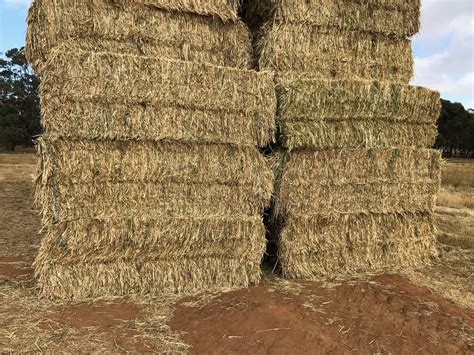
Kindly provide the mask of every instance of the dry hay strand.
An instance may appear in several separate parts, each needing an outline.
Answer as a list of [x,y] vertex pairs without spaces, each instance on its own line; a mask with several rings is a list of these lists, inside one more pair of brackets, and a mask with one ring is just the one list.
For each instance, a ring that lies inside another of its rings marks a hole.
[[430,262],[431,258],[437,255],[437,250],[435,244],[435,230],[431,213],[419,212],[421,213],[385,214],[356,214],[323,216],[319,215],[311,216],[302,215],[292,216],[287,219],[282,231],[279,248],[279,259],[281,263],[283,275],[289,278],[309,278],[327,275],[342,274],[352,274],[385,268],[416,267]]
[[136,294],[160,295],[164,292],[189,293],[218,290],[234,287],[247,287],[260,281],[261,275],[260,262],[263,255],[263,251],[251,259],[239,258],[235,259],[225,258],[208,258],[165,260],[150,261],[141,259],[126,263],[120,262],[101,264],[78,263],[73,265],[65,265],[50,263],[43,264],[37,268],[38,283],[43,296],[48,298],[79,299]]
[[143,255],[147,255],[150,259],[154,258],[163,259],[206,256],[242,256],[262,252],[265,246],[265,229],[261,216],[256,215],[251,217],[164,217],[148,218],[144,217],[88,219],[84,218],[66,221],[48,225],[43,229],[42,250],[42,256],[37,257],[43,261],[54,260],[62,263],[79,262],[109,262],[115,260],[133,260]]
[[175,60],[105,53],[55,51],[50,57],[41,86],[42,118],[46,130],[52,134],[76,137],[84,135],[88,138],[106,137],[111,138],[178,139],[202,142],[215,142],[254,145],[264,145],[272,141],[275,127],[274,114],[277,107],[273,80],[270,74]]
[[440,107],[439,93],[425,88],[389,82],[368,81],[324,80],[304,80],[286,81],[282,80],[278,87],[278,119],[284,146],[291,149],[301,147],[321,149],[336,148],[417,147],[428,147],[432,145],[436,136],[436,121],[439,115]]
[[75,0],[62,0],[54,1],[36,0],[30,9],[28,20],[27,43],[27,56],[37,72],[42,73],[50,51],[60,44],[72,51],[79,49],[102,52],[111,52],[164,57],[202,62],[218,65],[244,68],[248,68],[251,62],[252,51],[249,31],[242,22],[225,22],[209,17],[154,8],[142,3],[130,2]]
[[53,178],[57,184],[72,184],[110,182],[163,182],[170,181],[196,184],[201,183],[209,183],[240,186],[251,186],[256,194],[268,195],[271,191],[272,173],[265,158],[255,147],[218,144],[202,144],[167,141],[153,142],[155,141],[81,140],[51,139],[46,135],[38,140],[38,147],[41,160],[38,166],[38,181],[43,185]]
[[316,26],[329,27],[335,27],[341,30],[351,30],[372,32],[399,37],[411,37],[420,30],[420,0],[350,0],[346,1],[336,0],[260,0],[250,2],[248,6],[251,20],[258,24],[266,21],[287,22]]
[[301,24],[276,24],[270,23],[262,29],[262,36],[258,42],[259,64],[260,69],[270,69],[276,71],[279,76],[287,79],[301,77],[317,79],[348,79],[385,80],[404,83],[408,83],[413,75],[413,65],[411,41],[362,32],[350,31],[341,32],[336,29],[329,28],[311,27]]
[[[427,211],[434,211],[435,197],[440,185],[440,152],[425,150],[415,153],[411,150],[384,149],[378,150],[353,149],[351,150],[339,150],[308,153],[296,151],[291,153],[285,166],[280,168],[283,172],[278,182],[279,186],[276,192],[276,205],[273,212],[280,216],[297,215],[330,215],[336,213],[348,214],[387,213],[396,213]],[[427,160],[420,161],[420,157]]]

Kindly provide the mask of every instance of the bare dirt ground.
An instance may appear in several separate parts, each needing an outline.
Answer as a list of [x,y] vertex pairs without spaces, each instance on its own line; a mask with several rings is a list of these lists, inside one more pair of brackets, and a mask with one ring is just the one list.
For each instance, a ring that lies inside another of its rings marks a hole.
[[[38,298],[33,273],[32,263],[39,244],[39,219],[33,206],[31,176],[34,172],[34,156],[30,154],[0,155],[0,351],[29,352],[77,351],[98,352],[141,352],[240,353],[260,354],[329,353],[472,353],[474,340],[474,294],[473,290],[474,258],[472,250],[472,201],[466,194],[474,185],[448,183],[445,177],[440,203],[454,195],[455,202],[444,202],[437,211],[440,228],[440,258],[427,268],[398,274],[364,275],[357,279],[301,281],[288,281],[266,273],[264,282],[258,286],[216,294],[206,294],[180,299],[175,296],[148,298],[134,297],[75,303],[50,301]],[[457,172],[459,162],[446,164],[445,173],[454,164]],[[454,187],[457,195],[449,193]]]

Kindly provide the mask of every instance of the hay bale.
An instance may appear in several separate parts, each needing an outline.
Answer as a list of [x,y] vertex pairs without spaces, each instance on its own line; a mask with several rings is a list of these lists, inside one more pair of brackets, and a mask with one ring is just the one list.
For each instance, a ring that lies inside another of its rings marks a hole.
[[408,83],[413,75],[413,60],[410,40],[390,37],[377,34],[353,31],[342,31],[332,28],[311,27],[304,24],[282,23],[270,23],[262,29],[262,35],[258,42],[259,62],[259,68],[274,70],[278,76],[287,79],[301,77],[305,78],[334,79],[350,79],[387,80]]
[[[45,258],[68,262],[75,261],[115,260],[135,257],[147,253],[160,254],[162,258],[174,256],[181,258],[207,250],[204,246],[213,245],[212,254],[224,256],[236,248],[246,253],[242,248],[248,248],[256,252],[256,248],[264,248],[265,228],[260,215],[253,216],[209,217],[208,216],[178,217],[169,216],[163,217],[151,217],[135,216],[129,219],[121,218],[84,218],[62,221],[56,224],[49,225],[45,228],[40,256],[41,263],[47,263]],[[226,243],[237,244],[231,249],[224,248]]]
[[260,194],[267,195],[271,189],[272,175],[266,160],[255,147],[220,144],[202,144],[171,141],[154,141],[86,140],[52,139],[45,134],[38,142],[41,158],[37,181],[44,185],[53,178],[56,183],[73,184],[136,182],[155,182],[170,181],[195,184],[211,184],[247,186]]
[[224,22],[211,17],[176,11],[170,11],[169,7],[155,8],[144,2],[116,1],[105,0],[92,2],[88,0],[66,0],[54,1],[36,0],[31,7],[28,18],[27,47],[27,57],[37,71],[41,73],[51,50],[59,45],[65,45],[70,51],[79,49],[84,51],[111,52],[163,57],[202,62],[218,65],[243,68],[248,68],[251,62],[252,52],[250,34],[245,25],[239,21]]
[[259,281],[261,277],[260,265],[262,252],[258,253],[254,260],[242,259],[231,259],[219,257],[213,257],[175,260],[167,259],[151,261],[141,258],[132,262],[119,262],[100,264],[79,263],[74,265],[64,265],[56,263],[44,263],[36,266],[36,276],[44,297],[67,299],[81,299],[103,297],[107,295],[119,296],[133,294],[160,294],[164,292],[193,293],[197,291],[208,291],[221,290],[227,288],[246,287]]
[[410,37],[417,33],[421,27],[419,22],[421,0],[350,0],[346,1],[336,0],[260,0],[258,1],[250,1],[248,7],[249,16],[254,24],[260,24],[267,21],[287,22],[303,24],[307,26],[334,27],[340,30],[352,30],[379,33],[386,35],[400,37]]
[[170,139],[204,142],[254,145],[265,145],[272,141],[275,127],[274,116],[276,102],[273,79],[270,74],[167,59],[105,53],[55,51],[48,62],[40,90],[43,126],[50,135],[78,138],[111,138],[126,139],[131,138],[161,140]]
[[281,132],[281,140],[284,146],[290,149],[299,148],[325,149],[340,148],[427,147],[433,145],[437,132],[436,124],[440,107],[439,93],[420,87],[406,85],[390,82],[334,80],[304,80],[286,81],[282,80],[278,88],[278,121]]
[[[411,149],[376,149],[372,150],[360,149],[342,150],[315,152],[292,152],[284,169],[277,195],[276,213],[284,216],[295,215],[370,214],[434,211],[435,197],[440,185],[440,153],[433,150],[415,151]],[[316,169],[306,169],[307,165]],[[319,175],[312,171],[319,170]],[[324,176],[325,172],[330,174]]]
[[288,217],[282,230],[279,245],[279,259],[281,263],[283,275],[290,278],[309,278],[327,275],[348,274],[379,270],[385,268],[391,269],[396,268],[417,267],[429,262],[430,258],[438,254],[435,245],[435,228],[432,214],[427,212],[406,213],[372,214],[341,214],[308,216],[302,215]]

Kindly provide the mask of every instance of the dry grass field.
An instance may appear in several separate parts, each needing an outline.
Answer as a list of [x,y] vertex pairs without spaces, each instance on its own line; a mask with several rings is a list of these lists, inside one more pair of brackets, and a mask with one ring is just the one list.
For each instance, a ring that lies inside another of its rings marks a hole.
[[27,151],[15,154],[0,154],[0,352],[133,352],[250,353],[254,354],[323,353],[472,353],[474,338],[474,294],[472,278],[474,272],[473,237],[474,200],[474,161],[450,160],[444,166],[442,191],[438,200],[437,216],[440,232],[440,257],[425,269],[377,275],[362,275],[356,279],[301,281],[288,281],[267,273],[263,283],[259,286],[217,294],[204,294],[180,299],[174,295],[151,299],[135,297],[71,303],[39,299],[31,266],[38,248],[40,221],[32,201],[35,156]]
[[474,160],[453,159],[446,162],[444,166],[442,178],[442,187],[437,200],[437,206],[436,215],[440,231],[439,238],[441,242],[448,244],[457,245],[466,249],[474,249]]

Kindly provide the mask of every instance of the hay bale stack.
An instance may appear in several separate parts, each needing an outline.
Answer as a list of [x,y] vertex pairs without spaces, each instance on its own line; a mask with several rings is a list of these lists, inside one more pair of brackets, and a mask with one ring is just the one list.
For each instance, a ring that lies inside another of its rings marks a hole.
[[407,85],[414,73],[410,37],[419,30],[420,1],[406,0],[307,0],[264,0],[251,4],[248,10],[251,22],[261,27],[258,43],[260,68],[275,71],[277,84],[279,140],[280,150],[272,160],[278,161],[275,202],[273,207],[274,225],[282,225],[279,240],[279,257],[283,274],[288,277],[309,277],[376,270],[387,267],[415,266],[428,260],[436,251],[434,244],[433,207],[440,180],[440,154],[430,149],[436,136],[436,121],[440,110],[439,94],[424,88]]
[[49,1],[35,0],[29,18],[28,54],[43,78],[40,90],[44,134],[37,144],[41,158],[37,181],[36,198],[43,217],[44,237],[34,266],[44,296],[77,299],[138,293],[187,292],[248,285],[260,280],[260,263],[266,245],[262,211],[268,205],[273,189],[273,173],[258,148],[274,140],[276,100],[272,75],[246,69],[251,60],[249,33],[237,18],[235,5],[225,0],[203,1],[175,0],[107,1],[65,0]]

